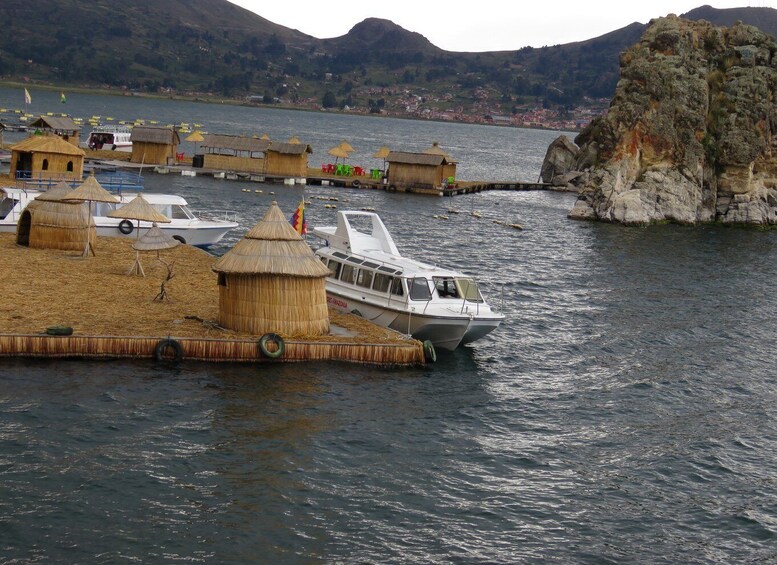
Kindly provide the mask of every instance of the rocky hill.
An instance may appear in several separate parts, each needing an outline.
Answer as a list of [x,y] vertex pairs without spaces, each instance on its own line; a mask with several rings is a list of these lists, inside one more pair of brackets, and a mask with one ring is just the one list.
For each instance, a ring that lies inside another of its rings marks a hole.
[[620,79],[608,113],[596,120],[574,139],[579,148],[575,169],[586,172],[581,178],[581,194],[569,217],[640,225],[668,221],[686,224],[707,223],[777,225],[777,45],[772,37],[752,26],[739,23],[725,29],[705,21],[695,22],[672,16],[653,21],[639,42],[620,56]]
[[[345,107],[374,112],[405,112],[409,106],[418,116],[447,111],[460,117],[515,114],[530,105],[559,108],[563,111],[592,98],[611,98],[618,80],[618,55],[641,37],[646,25],[637,23],[587,41],[539,48],[522,47],[517,36],[515,51],[484,53],[460,53],[441,50],[422,36],[383,19],[368,19],[354,26],[344,37],[322,40],[276,24],[224,0],[35,0],[3,0],[0,4],[4,33],[0,35],[0,80],[64,86],[102,87],[168,95],[215,96],[256,103],[278,103],[301,107]],[[745,8],[734,11],[701,7],[691,16],[723,21],[735,17],[774,33],[777,9]]]

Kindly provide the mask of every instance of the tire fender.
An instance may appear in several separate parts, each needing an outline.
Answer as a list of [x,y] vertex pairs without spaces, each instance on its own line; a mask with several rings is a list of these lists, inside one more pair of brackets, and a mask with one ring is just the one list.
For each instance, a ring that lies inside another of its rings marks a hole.
[[352,183],[352,187],[355,188],[360,188],[360,181],[358,180],[354,180]]
[[118,228],[121,233],[125,235],[128,235],[132,233],[134,229],[134,224],[130,220],[124,219],[118,224]]
[[[259,343],[259,347],[261,352],[264,356],[272,359],[281,357],[285,351],[285,343],[280,335],[273,333],[267,333],[260,338]],[[276,344],[276,349],[271,352],[267,345],[272,342]]]
[[427,363],[435,363],[437,359],[436,352],[433,343],[429,340],[425,340],[423,343],[423,347],[424,357]]
[[[154,351],[154,357],[156,361],[171,361],[178,364],[183,358],[183,349],[180,343],[176,340],[169,338],[158,341]],[[172,359],[166,356],[169,348],[174,353]]]

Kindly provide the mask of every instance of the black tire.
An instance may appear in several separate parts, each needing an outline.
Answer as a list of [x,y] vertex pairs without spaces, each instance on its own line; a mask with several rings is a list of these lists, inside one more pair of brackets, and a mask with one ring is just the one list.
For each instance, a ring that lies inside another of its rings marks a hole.
[[118,224],[118,228],[121,233],[125,235],[128,235],[132,233],[134,229],[134,224],[130,220],[124,219]]
[[182,244],[186,244],[186,242],[185,238],[179,235],[175,235],[171,238],[174,239],[178,241]]
[[359,180],[354,180],[352,183],[352,187],[355,188],[359,188],[361,185]]
[[[176,340],[168,338],[160,341],[155,348],[154,353],[154,357],[156,361],[171,361],[178,364],[183,358],[183,350],[181,344]],[[174,353],[172,358],[166,356],[169,348]]]
[[63,336],[69,336],[73,334],[73,328],[69,326],[51,326],[47,328],[45,333],[48,335]]
[[429,340],[424,340],[423,345],[424,357],[427,363],[435,363],[437,359],[436,352],[433,343]]
[[[273,333],[267,333],[260,338],[259,347],[264,356],[272,359],[281,357],[285,351],[285,343],[280,335]],[[276,350],[271,352],[267,346],[269,342],[274,342],[276,345]]]

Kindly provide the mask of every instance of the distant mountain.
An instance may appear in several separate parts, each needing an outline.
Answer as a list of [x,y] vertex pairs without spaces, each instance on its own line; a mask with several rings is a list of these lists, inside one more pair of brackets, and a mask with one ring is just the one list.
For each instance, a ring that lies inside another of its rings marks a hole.
[[[415,113],[419,115],[447,112],[462,116],[509,114],[526,105],[571,106],[590,98],[610,98],[618,81],[618,55],[639,40],[646,26],[638,23],[586,41],[540,48],[527,47],[511,52],[471,53],[445,52],[424,37],[383,19],[370,18],[356,25],[342,38],[319,39],[279,25],[224,0],[3,0],[0,4],[0,21],[4,21],[4,33],[0,35],[0,80],[66,86],[103,87],[169,95],[216,96],[259,103],[277,103],[305,107],[349,107],[372,112]],[[684,16],[729,25],[737,20],[752,23],[772,34],[777,26],[777,10],[767,8],[715,9],[705,5]]]

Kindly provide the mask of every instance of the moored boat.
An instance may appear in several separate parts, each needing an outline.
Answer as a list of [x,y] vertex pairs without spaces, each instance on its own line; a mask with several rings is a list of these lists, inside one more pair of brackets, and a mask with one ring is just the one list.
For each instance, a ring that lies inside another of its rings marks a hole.
[[387,229],[378,215],[372,212],[352,211],[339,211],[337,217],[337,226],[314,227],[310,233],[324,240],[325,244],[315,249],[315,253],[330,270],[331,274],[326,280],[327,302],[338,310],[355,313],[379,325],[412,335],[415,339],[431,341],[436,348],[452,350],[459,346],[480,339],[497,328],[504,319],[504,315],[494,310],[485,300],[474,278],[456,270],[431,265],[402,256]]
[[[239,225],[233,218],[219,219],[203,219],[194,214],[183,197],[176,195],[147,193],[143,192],[143,197],[152,206],[172,221],[157,225],[164,233],[184,243],[202,248],[206,248],[219,242],[225,234]],[[137,238],[136,230],[145,230],[152,227],[152,223],[127,219],[108,217],[107,213],[131,201],[138,194],[125,192],[115,196],[121,200],[120,204],[91,202],[92,212],[98,236]],[[18,222],[28,204],[45,192],[15,187],[0,187],[0,232],[16,232]]]
[[93,150],[110,150],[128,152],[132,152],[131,132],[131,128],[127,126],[117,125],[100,125],[94,127],[90,132],[85,142],[82,143],[82,147]]

